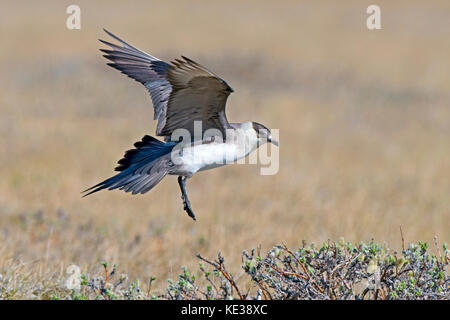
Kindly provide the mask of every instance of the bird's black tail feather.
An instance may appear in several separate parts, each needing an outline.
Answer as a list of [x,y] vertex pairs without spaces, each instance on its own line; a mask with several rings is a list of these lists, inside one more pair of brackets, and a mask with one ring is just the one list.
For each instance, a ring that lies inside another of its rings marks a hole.
[[176,143],[171,142],[165,143],[153,137],[146,135],[138,142],[134,144],[135,148],[127,151],[122,159],[118,161],[119,166],[114,169],[120,173],[94,186],[83,191],[84,197],[101,190],[108,188],[109,190],[120,189],[134,194],[147,192],[157,184],[168,172],[170,160],[169,155]]

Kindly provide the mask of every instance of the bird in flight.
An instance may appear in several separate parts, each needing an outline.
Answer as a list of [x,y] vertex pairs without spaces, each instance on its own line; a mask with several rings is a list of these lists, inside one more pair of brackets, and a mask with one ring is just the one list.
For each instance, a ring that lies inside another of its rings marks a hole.
[[263,125],[256,122],[232,123],[228,122],[225,112],[226,101],[233,89],[222,79],[201,65],[186,57],[167,63],[131,45],[104,29],[107,34],[121,44],[117,45],[103,40],[98,40],[111,48],[101,50],[106,58],[111,61],[108,65],[120,71],[129,77],[143,84],[149,92],[154,106],[154,118],[157,122],[156,135],[164,138],[164,142],[149,135],[144,136],[141,141],[136,142],[133,149],[127,151],[116,167],[117,174],[84,191],[84,196],[106,189],[111,190],[118,189],[135,194],[143,194],[151,190],[167,175],[178,175],[178,183],[181,190],[184,209],[191,218],[196,220],[186,190],[186,180],[197,172],[218,167],[235,162],[245,157],[264,143],[271,142],[278,147],[278,142],[272,138],[271,131]]

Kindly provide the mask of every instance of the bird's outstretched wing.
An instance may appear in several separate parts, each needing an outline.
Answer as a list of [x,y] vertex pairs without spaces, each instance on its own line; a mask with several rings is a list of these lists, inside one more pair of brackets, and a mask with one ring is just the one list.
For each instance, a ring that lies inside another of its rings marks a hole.
[[182,56],[182,59],[176,59],[169,64],[138,49],[105,30],[106,33],[119,42],[121,46],[103,40],[99,40],[112,49],[101,49],[105,57],[113,62],[108,65],[119,70],[144,85],[150,93],[154,107],[154,119],[158,121],[156,135],[170,137],[176,129],[187,129],[190,133],[194,140],[194,121],[202,121],[202,133],[209,129],[217,129],[221,131],[225,140],[225,130],[230,127],[225,114],[225,106],[228,96],[233,90],[225,81],[204,67],[190,59]]
[[105,29],[104,30],[106,33],[119,42],[122,46],[117,45],[100,39],[101,42],[111,47],[111,50],[105,49],[99,49],[106,54],[103,56],[113,62],[107,65],[119,70],[133,79],[143,84],[148,90],[151,96],[154,108],[154,119],[161,123],[165,123],[165,116],[168,98],[172,90],[172,88],[166,76],[167,70],[171,65],[157,58],[146,53],[127,43]]

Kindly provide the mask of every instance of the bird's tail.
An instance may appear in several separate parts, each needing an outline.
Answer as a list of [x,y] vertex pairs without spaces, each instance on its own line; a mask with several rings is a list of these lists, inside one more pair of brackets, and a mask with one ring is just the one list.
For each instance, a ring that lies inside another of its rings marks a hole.
[[135,194],[149,192],[169,172],[171,165],[170,154],[176,143],[172,142],[165,143],[146,134],[142,140],[134,144],[135,148],[127,151],[122,159],[118,161],[119,166],[114,169],[120,173],[82,192],[84,197],[96,192],[107,188],[108,190],[118,189]]

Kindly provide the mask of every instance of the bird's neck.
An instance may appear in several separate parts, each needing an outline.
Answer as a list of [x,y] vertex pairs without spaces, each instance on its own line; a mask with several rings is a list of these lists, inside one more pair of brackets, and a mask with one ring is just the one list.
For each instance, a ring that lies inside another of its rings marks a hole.
[[247,155],[253,151],[258,147],[258,140],[256,132],[253,128],[252,122],[245,122],[243,123],[232,123],[231,125],[234,130],[230,130],[227,135],[227,143],[233,143],[237,145],[239,149]]

